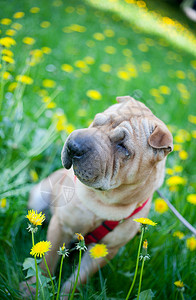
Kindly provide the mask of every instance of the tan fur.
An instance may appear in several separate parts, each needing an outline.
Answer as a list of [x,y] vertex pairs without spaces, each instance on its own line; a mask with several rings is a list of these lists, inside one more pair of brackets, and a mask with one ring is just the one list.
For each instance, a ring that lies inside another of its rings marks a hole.
[[[86,137],[90,136],[95,146],[96,153],[92,157],[90,152],[84,163],[73,163],[75,172],[79,178],[74,183],[74,172],[72,167],[70,170],[60,170],[52,174],[52,186],[57,190],[51,191],[51,195],[55,195],[55,201],[52,208],[53,214],[49,227],[47,239],[51,241],[52,245],[52,250],[47,257],[51,271],[54,272],[58,258],[57,251],[64,241],[67,247],[76,232],[80,232],[84,236],[96,228],[105,220],[122,220],[128,216],[140,205],[148,198],[150,198],[148,204],[133,218],[147,217],[153,193],[162,184],[164,177],[164,169],[166,156],[172,149],[172,137],[164,123],[154,116],[150,110],[142,103],[137,101],[130,97],[117,97],[118,104],[113,105],[104,112],[96,115],[94,121],[89,128],[75,131],[66,142],[62,153],[62,159],[66,162],[69,158],[67,152],[67,143],[77,135]],[[101,242],[106,244],[109,252],[107,259],[111,259],[118,252],[119,248],[132,239],[139,229],[139,225],[130,218],[118,226],[104,237]],[[98,265],[103,266],[106,262],[103,257],[95,261],[89,255],[89,251],[87,251],[82,258],[82,265],[80,273],[80,283],[86,282],[88,276],[91,275],[98,270]],[[122,138],[125,134],[126,147],[131,153],[130,157],[126,159],[121,152],[115,148],[117,140]],[[70,201],[64,202],[63,195],[63,189],[72,182],[73,194]],[[73,273],[69,280],[67,280],[62,289],[62,293],[68,293],[75,276]],[[99,175],[88,180],[85,174],[89,172],[89,164],[91,167],[93,175],[100,168],[102,168]],[[50,177],[45,180],[45,186],[51,180]],[[33,202],[33,194],[31,197],[31,207]],[[152,134],[156,128],[156,136]],[[86,173],[82,172],[85,168]],[[56,195],[62,195],[57,198]]]

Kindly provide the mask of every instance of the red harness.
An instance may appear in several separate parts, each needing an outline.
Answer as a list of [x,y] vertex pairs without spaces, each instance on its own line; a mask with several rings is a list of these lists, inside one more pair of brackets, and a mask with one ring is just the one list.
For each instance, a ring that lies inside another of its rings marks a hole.
[[[91,232],[86,235],[85,238],[85,244],[87,245],[91,243],[97,243],[101,240],[110,232],[117,226],[124,221],[128,219],[136,214],[142,210],[148,202],[150,198],[148,198],[142,205],[138,207],[126,218],[120,221],[116,221],[108,220],[104,221],[101,225]],[[76,183],[76,176],[74,176],[74,180]]]

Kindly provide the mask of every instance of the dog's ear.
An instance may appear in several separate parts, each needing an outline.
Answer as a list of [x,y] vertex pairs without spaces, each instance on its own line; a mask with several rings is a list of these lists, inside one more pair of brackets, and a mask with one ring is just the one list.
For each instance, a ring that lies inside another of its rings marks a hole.
[[157,149],[164,150],[164,151],[166,155],[173,150],[173,139],[172,135],[168,129],[164,126],[158,126],[160,125],[156,126],[154,130],[148,139],[148,144],[153,148]]
[[121,103],[125,101],[129,101],[134,99],[130,96],[118,96],[120,97],[116,97],[116,101],[119,103]]

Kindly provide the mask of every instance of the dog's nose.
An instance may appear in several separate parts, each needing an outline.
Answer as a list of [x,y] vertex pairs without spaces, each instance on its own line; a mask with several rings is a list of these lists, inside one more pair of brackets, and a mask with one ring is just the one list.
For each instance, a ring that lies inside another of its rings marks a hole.
[[75,138],[74,139],[70,139],[67,144],[67,150],[68,154],[70,157],[71,158],[78,157],[78,158],[82,156],[86,151],[85,152],[84,144],[81,139]]

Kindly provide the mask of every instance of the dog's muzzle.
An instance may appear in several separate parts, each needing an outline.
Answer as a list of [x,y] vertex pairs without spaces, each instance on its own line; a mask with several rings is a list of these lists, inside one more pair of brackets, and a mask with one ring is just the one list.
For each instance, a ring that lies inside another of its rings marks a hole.
[[61,156],[63,165],[66,169],[70,169],[73,164],[74,174],[84,183],[88,185],[92,185],[92,183],[96,181],[103,173],[100,152],[101,154],[100,137],[93,130],[85,129],[76,130],[69,136],[64,145]]

